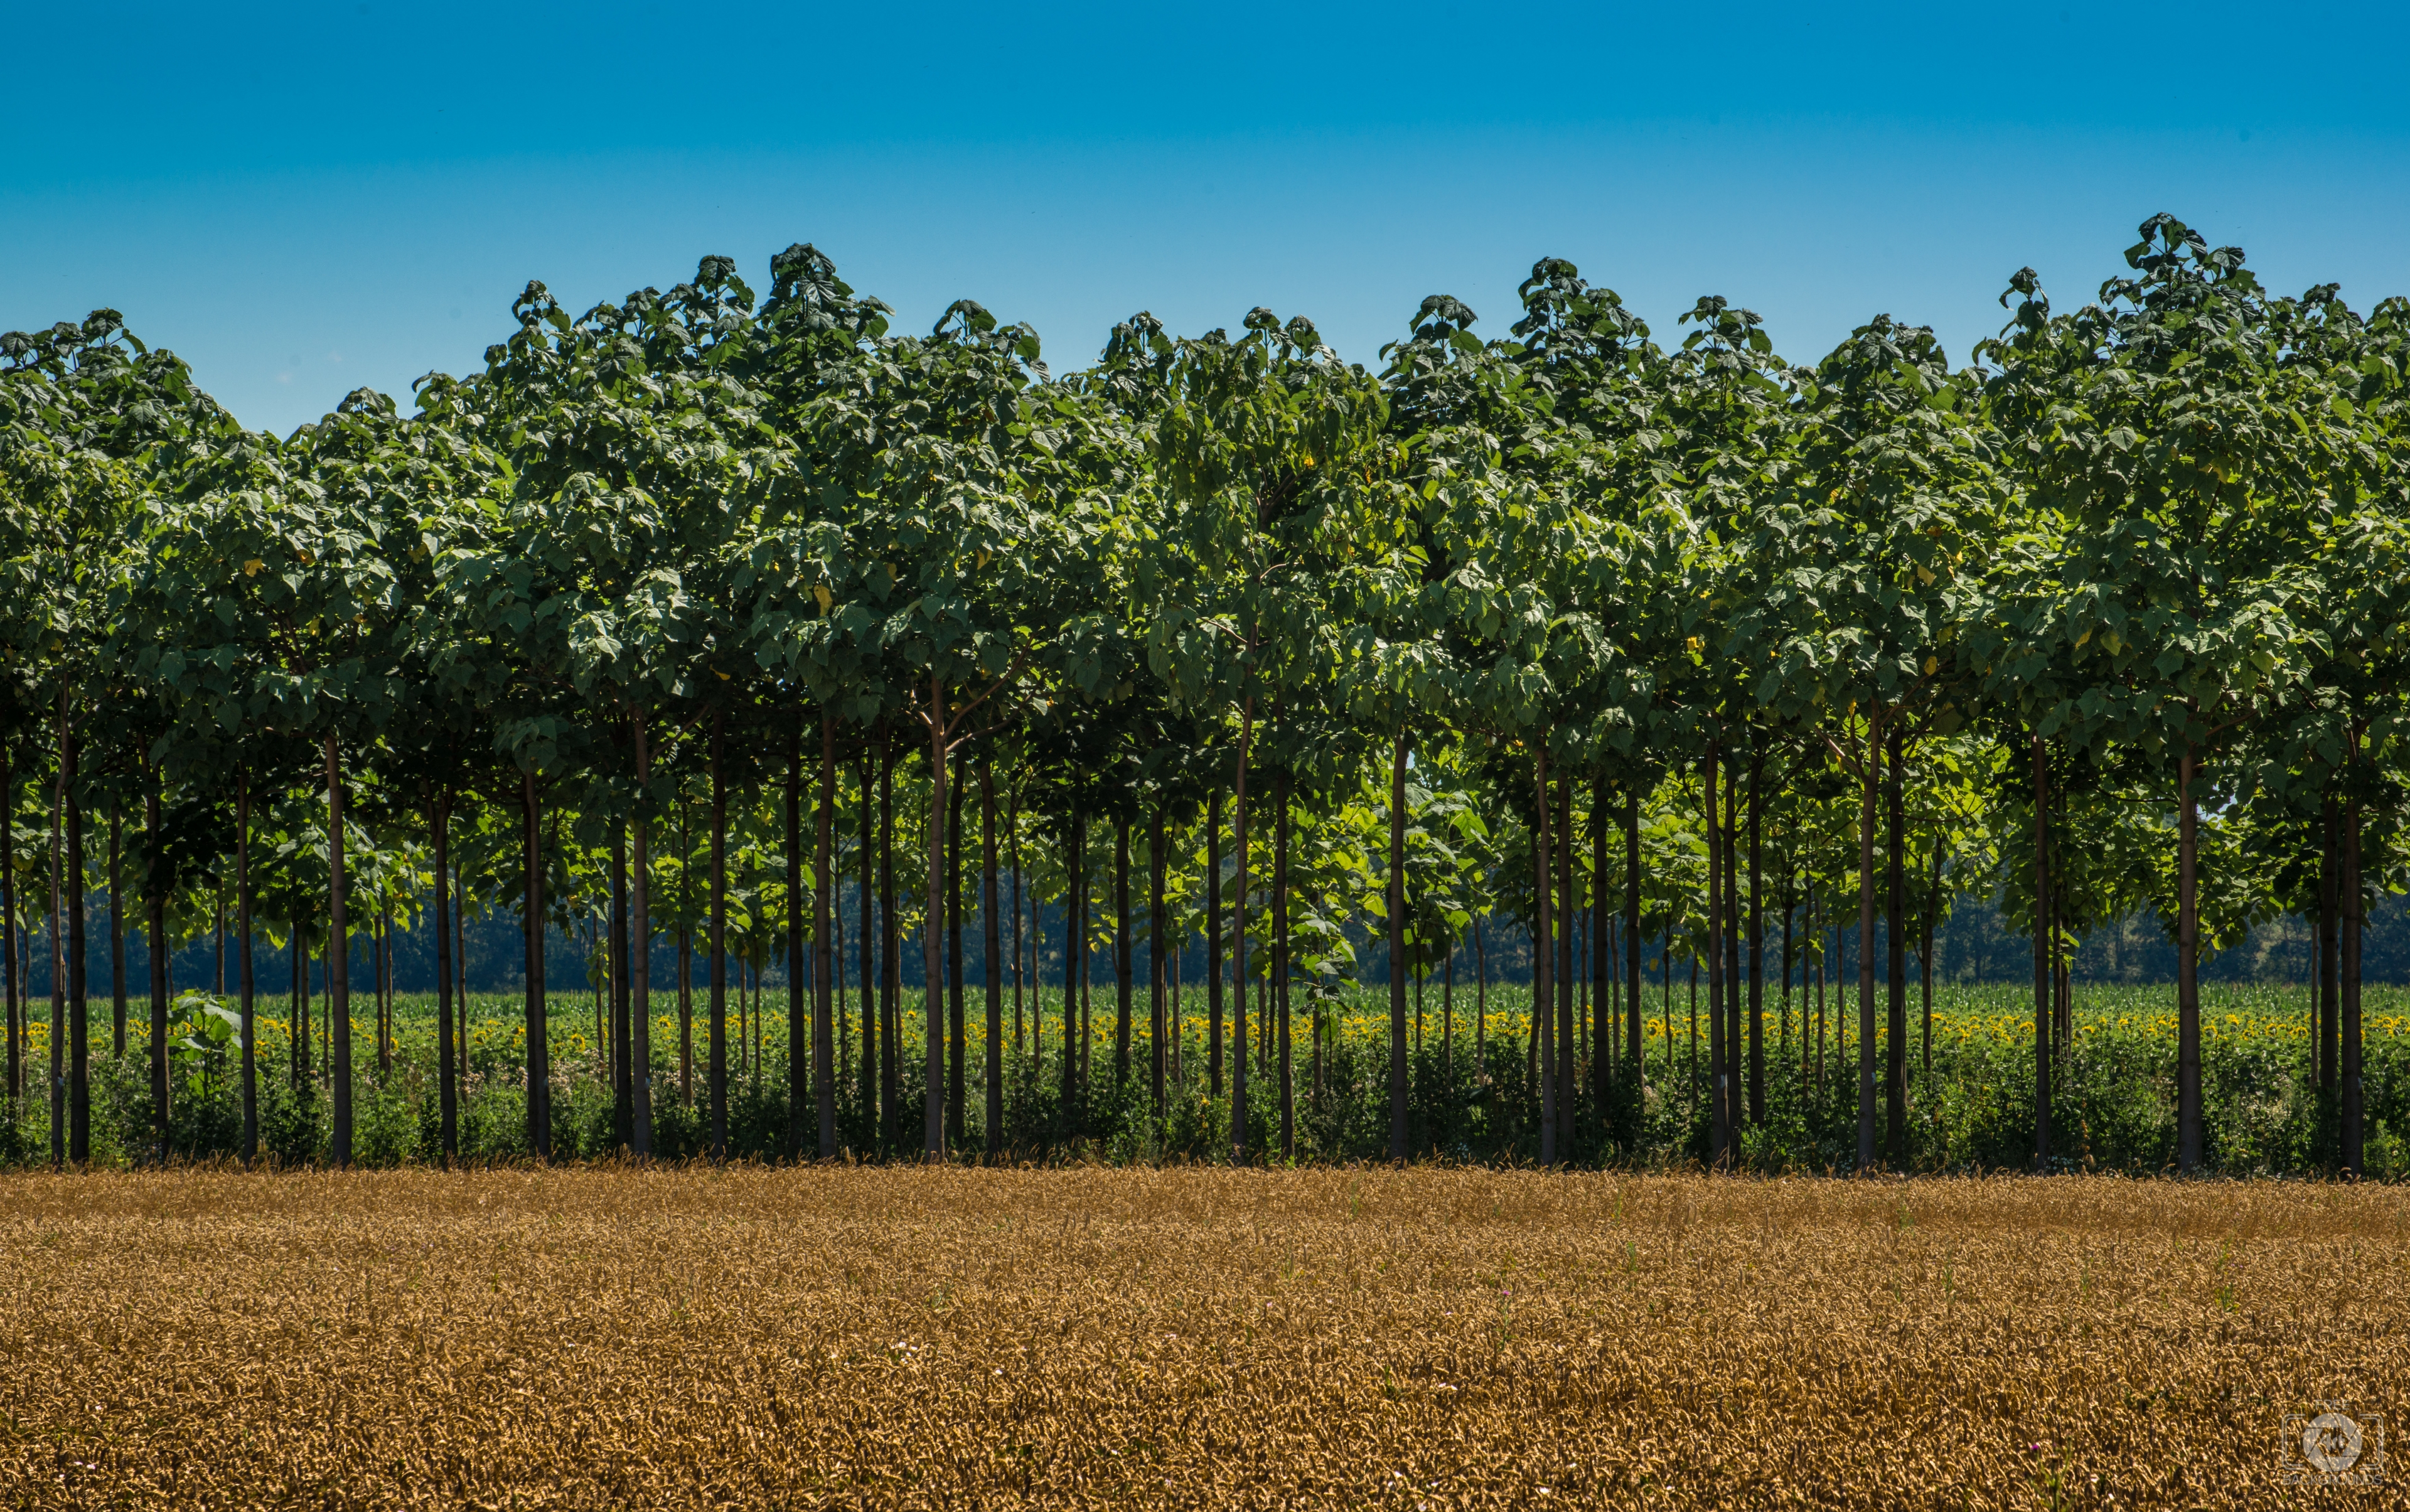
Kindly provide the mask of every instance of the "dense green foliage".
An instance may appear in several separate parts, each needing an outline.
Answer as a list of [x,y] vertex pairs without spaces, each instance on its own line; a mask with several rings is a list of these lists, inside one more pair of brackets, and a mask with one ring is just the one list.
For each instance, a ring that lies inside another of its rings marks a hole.
[[[2400,1126],[2392,1051],[2367,1060],[2359,926],[2402,869],[2407,302],[2356,313],[2330,285],[2283,298],[2180,222],[2154,216],[2097,302],[2065,314],[2020,270],[2003,333],[1954,370],[1929,330],[1878,315],[1813,366],[1782,361],[1753,313],[1702,298],[1672,343],[1561,259],[1536,263],[1507,337],[1445,295],[1425,299],[1376,371],[1341,360],[1300,316],[1183,338],[1133,315],[1090,369],[1051,371],[1036,333],[963,299],[913,337],[808,245],[774,257],[766,299],[718,255],[687,282],[573,314],[531,283],[480,372],[422,379],[414,414],[365,389],[286,439],[247,431],[109,312],[0,342],[0,755],[6,755],[9,1096],[32,1085],[33,936],[44,935],[51,1159],[171,1149],[235,1096],[233,1148],[357,1160],[414,1151],[583,1155],[1102,1151],[1256,1159],[1372,1155],[1909,1168],[2097,1158],[2122,1167],[2378,1170]],[[1968,894],[1997,896],[2037,943],[2025,1049],[1945,1048],[1949,1076],[1910,1070],[1909,965]],[[2254,1061],[2205,1028],[2198,963],[2264,920],[2314,914],[2326,964],[2306,1059]],[[2064,967],[2074,941],[2145,908],[2177,938],[2172,1069],[2078,1012]],[[1410,1003],[1474,951],[1523,938],[1542,1011],[1522,1053],[1479,1075],[1412,1033]],[[455,1032],[461,909],[525,923],[518,1106]],[[1851,1055],[1809,1089],[1768,1043],[1765,996],[1837,960],[1841,928],[1855,929]],[[232,911],[240,991],[195,1032],[230,1037],[231,1079],[182,1079],[164,959]],[[303,983],[251,980],[254,946],[322,953],[336,1014],[375,999],[371,1035],[270,1054],[254,1020]],[[86,930],[98,896],[149,944],[149,1032],[114,1025],[92,1070]],[[1076,1015],[1084,1054],[991,1079],[1027,981],[1104,981]],[[1703,1070],[1660,1069],[1633,994],[1685,964],[1703,968]],[[577,936],[606,1006],[588,1075],[554,1074],[573,984],[547,981],[546,929]],[[1215,983],[1205,1074],[1170,1049],[1168,971],[1200,936]],[[384,964],[393,930],[436,939],[438,1010],[415,1050]],[[666,1048],[652,959],[672,941],[704,975],[695,1043]],[[775,1045],[731,1041],[731,997],[767,977],[785,988]],[[836,1009],[846,969],[883,984],[867,1030]],[[1386,980],[1378,1032],[1340,1032],[1366,977]],[[952,981],[950,1012],[908,1022],[907,985]],[[1063,937],[1047,971],[1023,929],[1042,901]]]

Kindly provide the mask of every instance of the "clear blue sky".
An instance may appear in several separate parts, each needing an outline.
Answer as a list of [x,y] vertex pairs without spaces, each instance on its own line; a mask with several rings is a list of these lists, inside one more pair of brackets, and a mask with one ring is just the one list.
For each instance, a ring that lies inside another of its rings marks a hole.
[[2394,6],[1967,7],[1883,5],[1314,7],[1241,0],[1211,7],[487,5],[341,0],[309,6],[9,6],[10,100],[0,137],[0,329],[120,308],[147,341],[177,349],[247,424],[289,430],[361,384],[402,393],[422,371],[475,368],[526,279],[543,277],[573,307],[690,277],[701,254],[731,253],[759,286],[775,249],[810,240],[917,327],[964,295],[1038,327],[1057,366],[1089,362],[1114,319],[1146,307],[1183,332],[1236,323],[1255,304],[1311,315],[1343,354],[1370,363],[1429,292],[1458,294],[1498,333],[1514,319],[1514,285],[1539,254],[1568,255],[1666,333],[1697,295],[1717,292],[1764,313],[1783,354],[1809,360],[1879,310],[1938,327],[1956,359],[1996,326],[2006,276],[2030,263],[2063,308],[2089,298],[2145,215],[2165,209],[2248,251],[2263,277],[2283,289],[2339,279],[2355,305],[2410,289],[2410,12]]

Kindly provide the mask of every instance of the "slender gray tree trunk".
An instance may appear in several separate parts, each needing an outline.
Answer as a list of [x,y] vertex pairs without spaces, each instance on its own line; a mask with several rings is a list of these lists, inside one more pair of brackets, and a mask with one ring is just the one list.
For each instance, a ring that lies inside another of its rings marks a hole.
[[1246,922],[1249,872],[1248,816],[1246,803],[1246,782],[1252,734],[1253,696],[1245,699],[1238,751],[1234,815],[1234,836],[1236,857],[1232,947],[1235,993],[1233,1044],[1236,1052],[1233,1065],[1231,1133],[1233,1163],[1243,1164],[1247,1157],[1248,1118],[1248,1069]]
[[1125,812],[1114,817],[1113,888],[1114,892],[1115,927],[1113,961],[1117,997],[1115,1034],[1115,1089],[1126,1087],[1132,1067],[1132,1046],[1134,1032],[1134,977],[1129,903],[1130,820]]
[[[430,798],[428,818],[434,876],[433,923],[435,938],[439,1030],[439,1115],[440,1158],[448,1170],[457,1154],[458,1068],[456,1061],[454,968],[450,917],[449,804],[441,792]],[[244,965],[246,992],[249,980],[249,934],[246,911],[244,929]]]
[[65,895],[65,873],[63,824],[68,782],[67,753],[69,747],[66,692],[61,694],[58,762],[56,765],[51,836],[51,900],[49,928],[51,960],[51,1009],[47,1026],[50,1054],[48,1103],[52,1166],[64,1167],[67,1160],[66,1076],[63,1059],[71,1038],[81,1040],[66,1030],[67,957],[64,934],[66,908]]
[[710,792],[708,963],[707,1065],[711,1156],[718,1161],[727,1159],[728,1074],[726,1005],[728,980],[726,942],[726,850],[727,821],[724,774],[724,710],[713,708],[708,759]]
[[1643,872],[1640,830],[1642,793],[1639,778],[1629,778],[1625,821],[1626,858],[1625,917],[1625,967],[1629,1010],[1626,1017],[1626,1047],[1633,1078],[1632,1088],[1633,1098],[1642,1098],[1647,1083],[1642,1017],[1643,967],[1641,944]]
[[[352,1036],[349,1019],[347,885],[345,861],[345,816],[337,736],[330,732],[324,740],[327,793],[330,936],[327,952],[327,1020],[333,1066],[333,1162],[339,1167],[348,1166],[353,1159]],[[154,883],[152,956],[154,1037],[164,1042],[166,1013],[165,899],[166,879],[160,876]],[[167,1081],[164,1055],[157,1055],[157,1094],[164,1134]]]
[[629,835],[625,816],[616,816],[613,824],[610,861],[612,892],[609,960],[611,1019],[611,1054],[614,1095],[615,1141],[617,1149],[632,1156],[635,1152],[635,1134],[632,936]]
[[1875,912],[1876,894],[1875,848],[1878,797],[1882,767],[1882,712],[1879,705],[1869,705],[1864,760],[1860,833],[1860,872],[1858,1102],[1857,1170],[1864,1174],[1876,1166],[1877,1077],[1875,1036]]
[[247,1168],[257,1158],[258,1131],[255,1039],[255,983],[253,949],[253,900],[248,851],[251,824],[251,802],[247,769],[237,769],[236,903],[240,1068],[240,1073],[243,1113],[242,1159]]
[[2033,925],[2036,1086],[2035,1095],[2036,1137],[2035,1162],[2037,1170],[2047,1170],[2050,1155],[2052,1110],[2052,1056],[2049,1049],[2053,1016],[2051,958],[2049,942],[2050,890],[2048,831],[2048,755],[2040,736],[2031,736],[2034,812],[2033,854],[2034,915]]
[[1218,1101],[1223,1092],[1225,1023],[1222,920],[1221,836],[1222,821],[1221,796],[1217,790],[1209,796],[1207,824],[1207,858],[1206,960],[1209,1026],[1208,1066],[1210,1096]]
[[[84,842],[80,793],[80,739],[71,733],[66,744],[67,761],[65,792],[66,877],[66,927],[69,1054],[69,1159],[80,1168],[90,1158],[90,1071],[85,890],[83,863]],[[153,1109],[154,1135],[158,1155],[164,1161],[168,1126],[166,1083],[166,1018],[164,996],[160,996],[152,1015]],[[153,978],[164,983],[164,900],[154,902]],[[155,792],[152,789],[152,837],[158,835]],[[152,865],[154,878],[159,865],[154,846]]]
[[1706,749],[1702,788],[1707,855],[1706,942],[1709,1035],[1708,1050],[1711,1154],[1718,1168],[1733,1163],[1734,1133],[1731,1116],[1729,1050],[1725,1034],[1724,990],[1724,916],[1729,849],[1722,835],[1719,743],[1711,740]]
[[1273,1010],[1277,1016],[1278,1067],[1282,1158],[1293,1161],[1296,1151],[1293,1052],[1289,1001],[1290,952],[1288,880],[1288,850],[1290,836],[1290,773],[1285,763],[1274,775],[1274,834],[1271,893],[1271,980]]
[[982,972],[986,1000],[984,1086],[984,1141],[991,1154],[1001,1152],[1004,1124],[1003,1095],[1006,1071],[1002,1035],[1002,941],[999,914],[998,865],[992,763],[983,744],[979,765],[981,858]]
[[113,1025],[113,1056],[123,1059],[127,1050],[127,994],[124,940],[125,937],[122,902],[123,894],[122,861],[123,811],[114,800],[109,807],[109,914]]
[[[800,1160],[804,1154],[806,1106],[810,1092],[811,1032],[817,1013],[817,991],[807,1008],[806,986],[816,979],[806,974],[803,918],[805,881],[801,824],[804,781],[800,742],[802,713],[799,707],[788,732],[785,795],[786,951],[788,1014],[788,1158]],[[825,919],[817,915],[811,955],[816,973],[820,952],[818,941],[825,936]]]
[[1552,1168],[1558,1160],[1560,1111],[1556,1096],[1553,1033],[1555,983],[1550,874],[1553,850],[1549,835],[1551,804],[1545,739],[1534,742],[1533,886],[1534,890],[1532,1023],[1531,1054],[1539,1085],[1541,1107],[1541,1165]]
[[820,722],[821,744],[815,826],[815,872],[812,1056],[818,1159],[834,1159],[839,1152],[835,1125],[835,1045],[836,970],[841,965],[841,942],[834,926],[837,876],[835,852],[836,765],[834,720],[823,710]]
[[2338,946],[2338,911],[2340,897],[2338,880],[2340,820],[2337,798],[2330,792],[2322,799],[2322,836],[2317,929],[2318,960],[2312,1062],[2315,1085],[2320,1089],[2334,1089],[2338,1082],[2340,974]]
[[1887,1159],[1895,1169],[1903,1169],[1907,1161],[1907,1056],[1906,971],[1907,928],[1905,860],[1906,845],[1903,787],[1904,741],[1902,729],[1895,722],[1890,735],[1885,788],[1887,801],[1886,940],[1888,1040],[1885,1049]]
[[[1167,858],[1166,814],[1158,802],[1151,823],[1149,854],[1150,907],[1151,1109],[1159,1129],[1165,1111],[1167,1063],[1167,1037],[1169,1027],[1167,1012],[1167,977],[1168,919],[1165,891]],[[993,893],[993,852],[991,848],[989,885]]]
[[[2361,1000],[2365,906],[2361,871],[2361,807],[2356,797],[2344,813],[2342,833],[2340,987],[2341,1165],[2354,1180],[2364,1175],[2363,1024]],[[2352,756],[2357,761],[2361,732],[2356,726],[2352,731]]]
[[2204,1158],[2200,1068],[2200,1033],[2198,971],[2199,934],[2198,907],[2198,800],[2193,785],[2197,771],[2195,751],[2188,744],[2179,758],[2179,792],[2178,1055],[2178,1167],[2186,1174],[2199,1170]]
[[[1393,737],[1388,845],[1388,873],[1386,896],[1390,1025],[1388,1067],[1390,1114],[1389,1158],[1401,1162],[1410,1157],[1408,1093],[1406,959],[1404,939],[1406,796],[1405,784],[1408,744],[1402,729]],[[1544,999],[1534,998],[1534,1011],[1546,1011]],[[1545,788],[1540,800],[1545,808],[1546,799]]]
[[1749,963],[1747,1031],[1749,1123],[1762,1127],[1766,1123],[1766,1093],[1763,1025],[1764,973],[1763,955],[1764,926],[1762,889],[1763,756],[1753,752],[1749,770],[1747,805],[1748,840],[1748,950]]
[[545,999],[544,852],[542,841],[542,805],[537,775],[531,767],[522,772],[522,804],[526,828],[523,843],[525,865],[524,926],[526,956],[526,1073],[530,1150],[537,1161],[549,1162],[551,1131],[548,1039],[548,1006]]
[[650,913],[650,765],[647,723],[641,712],[631,720],[637,788],[631,836],[630,913],[631,1082],[633,1113],[632,1150],[637,1159],[646,1159],[653,1152],[653,1071],[651,991],[651,961],[654,937]]

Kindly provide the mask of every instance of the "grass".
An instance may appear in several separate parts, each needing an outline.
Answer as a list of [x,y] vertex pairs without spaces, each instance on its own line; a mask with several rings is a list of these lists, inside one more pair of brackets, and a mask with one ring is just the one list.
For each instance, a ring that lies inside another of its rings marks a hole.
[[[227,1507],[1150,1505],[2020,1507],[2251,1507],[2285,1505],[2286,1417],[2326,1398],[2399,1413],[2410,1333],[2396,1326],[2410,1243],[2410,1194],[2382,1186],[2011,1178],[1859,1183],[1472,1170],[628,1168],[309,1172],[269,1182],[225,1170],[1,1176],[0,1482],[14,1505]],[[2352,1505],[2402,1505],[2398,1482]]]

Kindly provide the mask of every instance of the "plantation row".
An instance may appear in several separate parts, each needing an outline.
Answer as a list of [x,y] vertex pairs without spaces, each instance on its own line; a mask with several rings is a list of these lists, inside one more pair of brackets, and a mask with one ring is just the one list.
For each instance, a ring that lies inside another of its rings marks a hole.
[[[450,1155],[506,1149],[459,1006],[464,916],[515,916],[526,938],[516,1144],[533,1155],[1221,1150],[1236,1160],[1459,1150],[1541,1161],[1680,1158],[1853,1169],[2102,1158],[2125,1167],[2376,1170],[2392,1147],[2390,1058],[2369,1059],[2359,941],[2370,896],[2403,862],[2406,302],[2270,294],[2229,249],[2158,215],[2093,304],[2057,312],[2029,269],[2011,279],[2004,331],[1954,370],[1928,329],[1878,315],[1812,366],[1780,359],[1754,313],[1702,298],[1668,341],[1561,259],[1535,264],[1509,335],[1484,339],[1459,300],[1426,298],[1376,371],[1342,361],[1301,316],[1183,338],[1133,315],[1085,370],[1050,371],[1034,331],[960,300],[922,337],[902,335],[811,246],[780,253],[760,302],[729,258],[575,316],[530,283],[480,371],[421,380],[412,412],[366,389],[285,439],[247,430],[112,313],[0,339],[0,897],[9,1092],[58,1163],[181,1148]],[[1966,1077],[1911,1057],[1910,981],[1931,981],[1935,932],[1965,896],[1996,897],[2034,943],[2028,1034]],[[2316,1004],[2283,1061],[2206,1049],[2199,964],[2259,922],[2298,913],[2318,936]],[[2077,943],[2142,909],[2170,923],[2179,959],[2169,1054],[2097,1052],[2067,969]],[[1434,1055],[1411,1005],[1496,961],[1532,984],[1524,1043]],[[181,1071],[168,958],[204,936],[225,941],[234,1004],[196,1023],[237,1064],[196,1082]],[[1065,1001],[1080,1057],[1006,1051],[1006,991],[1111,976],[1111,1025]],[[585,945],[609,1086],[568,1072],[543,945],[552,928]],[[1814,978],[1848,1056],[1803,1084],[1767,1001]],[[395,1042],[396,940],[434,945],[433,1062]],[[1675,1067],[1638,1002],[1690,971],[1701,998],[1700,1063]],[[1201,1073],[1168,1029],[1179,962],[1201,956]],[[2208,1115],[2295,1098],[2275,1156]],[[744,982],[784,982],[759,1054],[731,1039]],[[674,946],[683,993],[674,1094],[652,959]],[[313,969],[337,1025],[374,1000],[370,1043],[306,1028]],[[1379,1035],[1333,1032],[1365,977],[1386,984]],[[279,1091],[266,1023],[280,1005],[305,1074]],[[950,1009],[911,1022],[904,952]],[[847,981],[877,984],[868,1035],[843,1027]],[[260,944],[288,949],[289,982],[254,970]],[[1947,1085],[1981,1087],[1982,1112],[1949,1115]]]
[[[1167,1109],[1158,1118],[1132,1084],[1092,1075],[1117,1054],[1111,1030],[1094,1024],[1083,1043],[1084,1090],[1067,1104],[1044,1018],[1024,1014],[999,1059],[1004,1121],[991,1141],[982,1105],[991,1063],[970,1046],[965,1103],[948,1109],[950,1144],[1009,1161],[1062,1157],[1116,1163],[1223,1158],[1230,1143],[1228,1084],[1212,1067],[1208,1020],[1182,1011],[1167,1038]],[[2204,1048],[2212,1170],[2243,1176],[2332,1170],[2340,1135],[2337,1102],[2315,1084],[2313,996],[2298,990],[2238,989],[2208,994]],[[2032,1026],[2012,991],[1945,989],[1909,1043],[1908,1170],[1961,1171],[2020,1166],[2031,1145]],[[1528,990],[1498,985],[1486,1004],[1432,994],[1412,1023],[1411,1148],[1416,1158],[1526,1164],[1538,1156],[1537,1069]],[[2173,1164],[2174,994],[2158,989],[2086,990],[2056,1084],[2069,1135],[2053,1168],[2153,1172]],[[1849,1170],[1854,1129],[1850,1018],[1802,996],[1768,1016],[1768,1118],[1746,1131],[1737,1162],[1763,1172]],[[1614,1101],[1610,1122],[1576,1124],[1566,1158],[1576,1165],[1651,1168],[1708,1162],[1713,1153],[1695,991],[1648,998],[1641,1024],[1646,1093]],[[1327,1005],[1296,1066],[1296,1160],[1376,1160],[1386,1155],[1385,1001],[1364,992]],[[445,1152],[437,1096],[439,1011],[429,995],[400,997],[382,1046],[373,1021],[355,1024],[356,1054],[373,1067],[359,1085],[355,1159],[371,1165],[439,1162]],[[525,1029],[514,999],[483,996],[461,1005],[455,1156],[477,1164],[528,1159]],[[176,1000],[168,1052],[176,1087],[168,1148],[181,1160],[240,1156],[243,1122],[228,1004],[199,992]],[[324,1002],[308,1040],[283,1017],[259,1020],[261,1149],[284,1165],[324,1161],[331,1139]],[[554,1158],[605,1158],[625,1150],[615,1118],[610,1043],[572,1000],[555,999],[550,1029]],[[731,1028],[729,1155],[745,1160],[782,1158],[789,1117],[785,1010],[739,1003]],[[868,1161],[917,1151],[920,995],[905,995],[897,1099],[883,1107],[856,1044],[840,1037],[836,1079],[841,1155]],[[2386,989],[2368,1007],[2372,1133],[2365,1174],[2388,1181],[2410,1175],[2410,998]],[[655,1155],[682,1160],[709,1155],[690,1020],[671,1011],[654,1022]],[[115,1166],[141,1158],[150,1144],[142,1028],[123,1057],[95,1035],[94,1162]],[[43,1159],[45,1112],[29,1104],[0,1136],[0,1160]],[[1256,1102],[1251,1149],[1280,1148],[1275,1106]],[[1278,1077],[1270,1037],[1256,1035],[1250,1064],[1258,1077]]]

